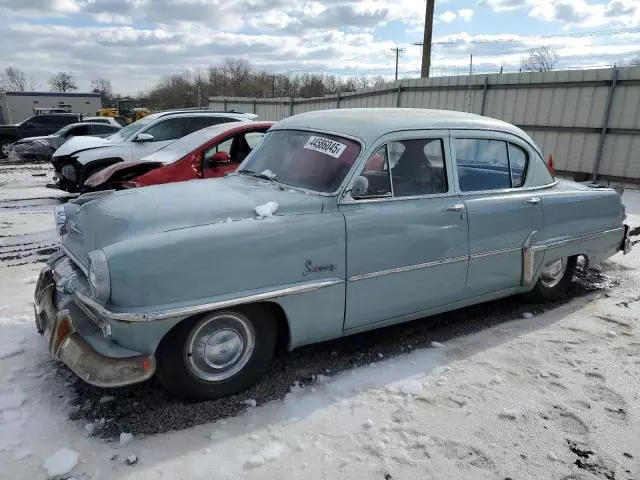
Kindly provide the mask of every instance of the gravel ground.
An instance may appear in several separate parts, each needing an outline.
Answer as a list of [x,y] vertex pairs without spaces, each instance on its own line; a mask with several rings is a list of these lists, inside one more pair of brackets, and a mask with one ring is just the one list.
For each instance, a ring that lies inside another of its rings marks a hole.
[[[565,297],[561,300],[540,305],[527,304],[522,298],[514,297],[475,306],[403,324],[306,347],[290,352],[281,352],[273,361],[269,372],[259,383],[243,393],[213,401],[189,403],[178,400],[168,395],[155,380],[135,386],[108,390],[93,387],[79,380],[62,365],[58,371],[76,392],[76,409],[70,419],[99,423],[104,418],[105,424],[96,434],[106,439],[115,439],[124,431],[138,435],[151,434],[188,428],[239,414],[248,406],[244,401],[255,400],[257,405],[283,398],[297,382],[301,386],[314,383],[314,375],[331,375],[353,368],[400,355],[416,348],[427,348],[432,341],[444,342],[455,337],[475,332],[500,323],[519,318],[526,312],[536,314],[565,304],[574,298],[598,292],[606,294],[606,290],[617,285],[615,270],[605,274],[592,270],[587,272],[577,271],[574,282]],[[103,397],[115,397],[108,402],[100,403]]]

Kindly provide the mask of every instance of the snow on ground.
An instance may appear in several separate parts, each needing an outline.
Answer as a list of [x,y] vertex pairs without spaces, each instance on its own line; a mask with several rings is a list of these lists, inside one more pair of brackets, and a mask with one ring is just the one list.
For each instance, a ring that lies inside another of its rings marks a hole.
[[[146,437],[126,435],[112,442],[91,437],[90,432],[109,419],[96,419],[94,426],[68,420],[72,407],[71,389],[61,381],[43,340],[35,331],[32,302],[33,281],[41,265],[32,263],[0,268],[0,453],[0,479],[45,479],[45,467],[67,470],[77,462],[70,474],[77,479],[327,479],[607,479],[640,479],[640,291],[640,250],[637,246],[629,256],[616,255],[606,267],[622,284],[603,295],[584,297],[532,318],[523,318],[392,359],[379,358],[376,363],[332,377],[322,377],[309,387],[293,386],[286,398],[259,406],[247,401],[243,415],[186,430]],[[640,215],[627,219],[634,226],[640,225]]]

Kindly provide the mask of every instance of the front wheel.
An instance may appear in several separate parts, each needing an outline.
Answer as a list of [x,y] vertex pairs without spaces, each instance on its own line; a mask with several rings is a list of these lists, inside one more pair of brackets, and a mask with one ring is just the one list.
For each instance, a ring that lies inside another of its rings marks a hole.
[[543,267],[539,278],[534,288],[529,292],[526,295],[529,300],[538,303],[556,300],[563,296],[572,280],[576,267],[577,257],[567,257],[546,263]]
[[158,367],[157,374],[164,387],[172,394],[189,400],[207,400],[234,394],[246,389],[256,382],[267,370],[275,349],[277,333],[276,321],[270,309],[259,305],[251,305],[228,310],[209,313],[183,321],[168,333],[159,345],[157,355]]

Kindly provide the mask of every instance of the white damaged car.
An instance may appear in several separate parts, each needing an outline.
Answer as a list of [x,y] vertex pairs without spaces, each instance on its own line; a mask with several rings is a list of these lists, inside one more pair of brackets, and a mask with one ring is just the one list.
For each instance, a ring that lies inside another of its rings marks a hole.
[[196,131],[219,123],[253,120],[258,115],[233,112],[218,112],[198,110],[184,110],[160,112],[149,115],[129,125],[108,138],[82,137],[72,139],[66,143],[53,154],[52,161],[55,171],[55,187],[70,192],[79,192],[87,178],[101,169],[119,162],[132,162],[158,151],[176,140]]

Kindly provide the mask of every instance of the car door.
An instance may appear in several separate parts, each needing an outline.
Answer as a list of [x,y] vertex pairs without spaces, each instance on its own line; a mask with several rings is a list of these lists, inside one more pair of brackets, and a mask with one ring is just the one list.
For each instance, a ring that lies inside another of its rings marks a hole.
[[542,203],[537,191],[522,188],[526,174],[528,147],[510,135],[490,132],[452,131],[451,141],[453,153],[455,157],[458,187],[464,201],[469,224],[469,270],[466,289],[469,297],[504,291],[518,286],[522,283],[523,267],[523,248],[533,232],[540,231],[543,226]]
[[352,330],[385,321],[391,322],[400,321],[430,309],[462,299],[467,272],[468,254],[468,225],[462,203],[453,186],[447,131],[425,131],[391,135],[381,139],[376,151],[366,161],[360,173],[368,180],[368,188],[365,194],[354,198],[348,194],[344,196],[339,207],[345,218],[347,237],[346,259],[347,266],[346,306],[344,330]]
[[[136,161],[163,148],[174,141],[186,135],[189,131],[189,119],[186,117],[180,117],[161,120],[140,132],[134,138],[131,145],[132,161]],[[152,136],[153,138],[149,140],[143,140],[144,137],[139,138],[141,134],[147,134]]]

